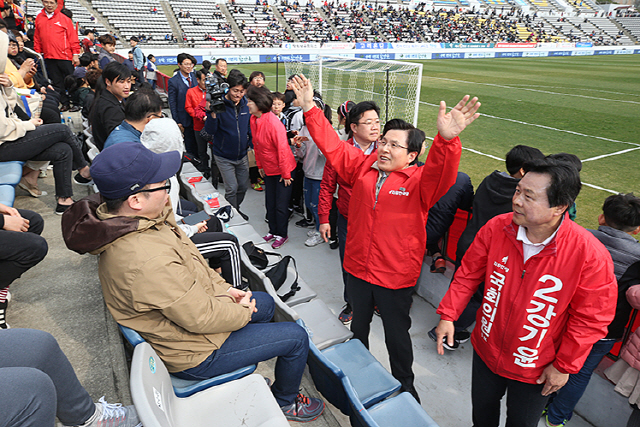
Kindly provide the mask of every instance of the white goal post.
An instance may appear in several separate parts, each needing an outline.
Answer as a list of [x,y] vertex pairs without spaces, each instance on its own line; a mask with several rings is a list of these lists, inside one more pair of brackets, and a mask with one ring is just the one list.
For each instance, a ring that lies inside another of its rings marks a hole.
[[367,100],[375,101],[381,110],[380,117],[383,123],[391,119],[397,118],[402,119],[417,126],[423,64],[389,60],[379,60],[341,57],[337,56],[318,56],[315,61],[305,62],[285,62],[285,68],[287,77],[293,74],[304,74],[311,82],[314,88],[321,93],[325,102],[335,111],[339,105],[348,100],[358,103]]

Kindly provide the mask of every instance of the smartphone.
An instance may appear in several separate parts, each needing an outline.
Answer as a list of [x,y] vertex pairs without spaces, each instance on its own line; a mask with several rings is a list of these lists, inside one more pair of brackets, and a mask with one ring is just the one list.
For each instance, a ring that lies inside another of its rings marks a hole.
[[193,214],[183,218],[182,222],[189,225],[194,225],[204,221],[210,220],[210,216],[204,211],[200,211],[200,212]]

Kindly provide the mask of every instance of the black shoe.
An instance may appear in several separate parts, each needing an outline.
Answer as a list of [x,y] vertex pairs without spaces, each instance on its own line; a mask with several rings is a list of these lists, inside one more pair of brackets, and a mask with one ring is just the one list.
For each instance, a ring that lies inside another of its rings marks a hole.
[[339,248],[339,242],[336,238],[336,240],[330,240],[330,245],[329,245],[332,250]]
[[88,186],[93,185],[94,181],[90,178],[85,178],[79,173],[78,173],[73,177],[74,181],[76,184]]
[[295,224],[297,227],[304,228],[310,228],[315,227],[315,225],[314,221],[309,221],[305,218],[304,218],[301,220],[296,222]]
[[6,299],[4,302],[0,302],[0,329],[9,329],[9,325],[6,322],[6,310],[8,305],[8,301]]
[[248,215],[245,214],[239,210],[238,211],[238,212],[242,218],[246,221],[250,220],[249,219]]
[[293,211],[296,213],[302,215],[303,217],[305,213],[304,208],[303,206],[294,205],[293,207]]
[[55,210],[55,214],[59,215],[63,215],[64,213],[71,205],[62,205],[59,203],[58,202]]

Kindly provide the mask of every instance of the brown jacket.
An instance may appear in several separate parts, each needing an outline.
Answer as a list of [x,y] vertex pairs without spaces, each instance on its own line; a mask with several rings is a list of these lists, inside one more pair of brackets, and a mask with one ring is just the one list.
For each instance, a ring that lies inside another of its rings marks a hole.
[[244,327],[251,318],[251,308],[236,303],[226,290],[230,287],[208,264],[195,247],[176,224],[169,204],[158,219],[116,217],[108,213],[105,204],[98,205],[94,196],[77,202],[63,218],[63,234],[68,247],[77,251],[81,241],[86,248],[88,241],[95,241],[97,246],[89,251],[94,254],[100,254],[99,274],[105,301],[110,312],[118,323],[138,331],[149,342],[165,363],[170,372],[178,372],[197,366],[224,343],[230,333]]

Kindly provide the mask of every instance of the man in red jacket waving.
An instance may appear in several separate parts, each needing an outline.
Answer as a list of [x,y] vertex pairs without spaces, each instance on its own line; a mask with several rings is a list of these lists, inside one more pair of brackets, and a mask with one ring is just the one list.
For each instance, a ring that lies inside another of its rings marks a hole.
[[607,327],[614,317],[617,297],[617,286],[611,258],[607,250],[592,234],[569,219],[567,211],[579,193],[581,186],[579,172],[571,165],[547,159],[525,162],[525,174],[518,184],[512,200],[513,212],[495,217],[479,230],[437,311],[442,318],[436,330],[439,354],[443,354],[443,338],[452,346],[454,337],[454,322],[462,312],[481,282],[485,282],[483,301],[476,318],[476,326],[471,337],[474,350],[472,374],[473,427],[498,427],[500,416],[500,400],[507,391],[507,427],[536,427],[550,394],[563,387],[570,375],[579,372],[594,343],[607,335]]
[[420,152],[424,136],[418,129],[389,131],[379,143],[376,154],[365,155],[361,150],[341,140],[313,101],[313,90],[309,81],[302,76],[294,79],[293,88],[304,112],[305,123],[313,139],[339,175],[353,187],[349,208],[349,226],[344,259],[344,268],[347,272],[347,294],[353,309],[352,332],[368,348],[368,334],[375,304],[378,306],[383,324],[392,373],[401,383],[403,391],[408,391],[419,401],[414,385],[412,342],[409,333],[411,322],[409,314],[414,286],[420,273],[426,240],[425,227],[429,208],[455,183],[461,152],[461,145],[458,135],[480,115],[476,113],[480,105],[476,98],[469,100],[468,94],[447,114],[445,101],[441,102],[437,123],[438,133],[429,151],[425,166],[420,168],[411,164]]

